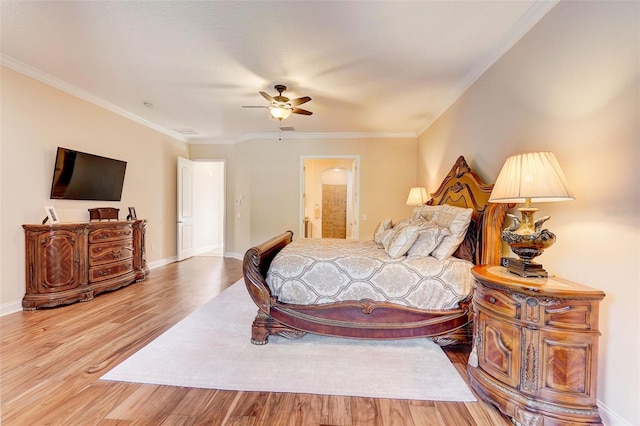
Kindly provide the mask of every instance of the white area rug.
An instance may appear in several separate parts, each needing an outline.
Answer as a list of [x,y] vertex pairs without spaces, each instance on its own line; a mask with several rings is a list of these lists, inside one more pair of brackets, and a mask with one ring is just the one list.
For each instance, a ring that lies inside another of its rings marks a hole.
[[475,397],[440,347],[427,339],[388,341],[372,341],[337,338],[308,334],[299,340],[289,340],[276,336],[271,336],[267,345],[257,346],[250,343],[250,330],[257,308],[250,298],[244,284],[241,280],[106,374],[100,380],[105,380],[230,390],[286,392],[405,399],[448,401],[476,401]]

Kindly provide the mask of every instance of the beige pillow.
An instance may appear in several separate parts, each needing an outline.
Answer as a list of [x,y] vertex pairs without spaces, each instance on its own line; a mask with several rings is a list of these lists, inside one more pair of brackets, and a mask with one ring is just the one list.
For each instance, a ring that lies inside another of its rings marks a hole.
[[437,259],[442,260],[452,255],[463,241],[470,223],[473,209],[469,208],[464,208],[447,205],[445,203],[440,211],[435,214],[432,221],[438,226],[449,229],[452,234],[448,236],[445,236],[441,243],[434,249],[431,255]]
[[447,236],[451,236],[451,231],[447,228],[443,228],[431,223],[427,226],[422,227],[419,232],[416,240],[408,252],[408,256],[413,257],[424,257],[429,256],[432,252],[443,240]]
[[412,219],[402,219],[394,225],[393,224],[393,229],[395,230],[399,230],[410,225],[412,225]]
[[435,213],[441,211],[443,207],[442,205],[431,206],[429,205],[422,205],[417,207],[413,211],[413,218],[420,217],[424,218],[428,222],[432,221]]
[[409,225],[398,229],[393,228],[393,232],[385,246],[386,253],[392,258],[398,258],[405,255],[409,250],[416,240],[421,226],[413,225]]
[[396,230],[393,227],[382,232],[380,239],[380,244],[385,250],[388,245],[391,238]]
[[382,237],[384,232],[392,227],[392,220],[391,218],[387,218],[379,223],[377,227],[374,232],[374,240],[377,244],[382,245]]

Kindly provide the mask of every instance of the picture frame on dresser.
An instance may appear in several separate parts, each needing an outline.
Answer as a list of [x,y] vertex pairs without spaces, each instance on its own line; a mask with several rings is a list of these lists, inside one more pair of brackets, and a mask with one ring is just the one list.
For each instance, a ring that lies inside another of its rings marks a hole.
[[135,207],[128,207],[129,214],[127,218],[129,220],[137,220],[137,216],[136,212]]
[[46,219],[44,223],[48,221],[52,224],[56,224],[60,223],[58,215],[54,207],[52,206],[45,206],[44,208],[47,216],[47,221]]

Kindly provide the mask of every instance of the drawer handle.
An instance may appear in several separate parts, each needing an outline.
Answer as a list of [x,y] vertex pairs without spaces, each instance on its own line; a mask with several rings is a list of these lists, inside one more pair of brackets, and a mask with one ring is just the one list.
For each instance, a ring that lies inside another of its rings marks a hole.
[[101,270],[96,273],[100,276],[105,276],[110,274],[111,272],[111,270],[109,269],[105,270]]
[[566,306],[561,308],[555,309],[547,309],[546,313],[552,313],[552,314],[568,312],[573,308],[570,306]]
[[122,257],[123,253],[122,250],[115,251],[115,249],[112,254],[113,258],[117,259],[118,258]]
[[489,301],[491,304],[495,304],[496,302],[496,301],[495,297],[491,296],[490,298],[489,296]]

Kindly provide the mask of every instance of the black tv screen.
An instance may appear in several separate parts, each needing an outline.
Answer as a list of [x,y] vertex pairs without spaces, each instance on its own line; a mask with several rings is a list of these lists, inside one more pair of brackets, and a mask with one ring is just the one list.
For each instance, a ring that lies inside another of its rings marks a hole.
[[120,201],[123,187],[126,167],[126,162],[64,148],[58,147],[54,169],[50,199],[96,200],[105,201]]

